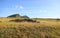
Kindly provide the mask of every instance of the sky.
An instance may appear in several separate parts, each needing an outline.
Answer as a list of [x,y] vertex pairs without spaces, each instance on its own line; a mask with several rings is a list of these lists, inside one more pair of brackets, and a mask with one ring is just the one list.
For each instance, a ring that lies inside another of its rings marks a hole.
[[31,18],[60,18],[60,0],[0,0],[0,17],[6,17],[13,14],[19,14],[23,16],[24,15],[26,15]]

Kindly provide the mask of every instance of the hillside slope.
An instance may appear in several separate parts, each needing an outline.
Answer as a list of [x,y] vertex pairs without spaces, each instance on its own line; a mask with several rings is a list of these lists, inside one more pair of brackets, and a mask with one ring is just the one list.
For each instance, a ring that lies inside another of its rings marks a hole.
[[[14,20],[18,18],[0,18],[0,38],[60,38],[60,21],[54,20],[50,20],[38,19],[40,20],[36,19],[36,20],[40,22],[39,23],[33,22],[10,22],[10,20]],[[20,18],[18,19],[22,19],[24,18]],[[33,18],[33,20],[34,20],[34,19]]]

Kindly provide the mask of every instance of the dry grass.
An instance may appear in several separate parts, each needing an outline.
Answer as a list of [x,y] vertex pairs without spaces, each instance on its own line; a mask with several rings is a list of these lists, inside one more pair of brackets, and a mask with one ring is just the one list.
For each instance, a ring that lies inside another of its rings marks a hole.
[[[26,22],[9,22],[9,20],[16,19],[18,18],[0,18],[0,22],[1,20],[0,25],[0,38],[60,38],[60,21],[52,20],[36,20],[40,22],[40,23]],[[20,17],[19,19],[21,19]]]

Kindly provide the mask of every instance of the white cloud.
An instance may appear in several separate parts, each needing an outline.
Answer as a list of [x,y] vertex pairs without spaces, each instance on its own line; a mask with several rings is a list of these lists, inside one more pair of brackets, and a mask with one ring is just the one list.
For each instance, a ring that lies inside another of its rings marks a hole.
[[40,10],[40,12],[42,12],[46,13],[48,11],[46,10]]
[[18,9],[22,9],[25,8],[21,5],[16,5],[15,8]]
[[19,6],[20,9],[23,9],[23,6]]

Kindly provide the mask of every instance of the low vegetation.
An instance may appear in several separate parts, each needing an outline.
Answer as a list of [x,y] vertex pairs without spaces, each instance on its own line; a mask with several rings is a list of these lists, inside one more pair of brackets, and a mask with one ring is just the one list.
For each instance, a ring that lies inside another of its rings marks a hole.
[[15,18],[0,18],[0,38],[60,38],[60,20],[59,22],[56,18],[55,20],[49,19],[39,19],[41,18],[37,19],[39,18],[35,19],[25,18],[17,18],[13,17]]
[[36,22],[36,20],[28,19],[17,19],[13,20],[10,20],[10,22]]
[[60,38],[60,28],[56,27],[43,26],[31,26],[27,27],[29,26],[19,25],[19,27],[6,27],[0,28],[0,38]]

